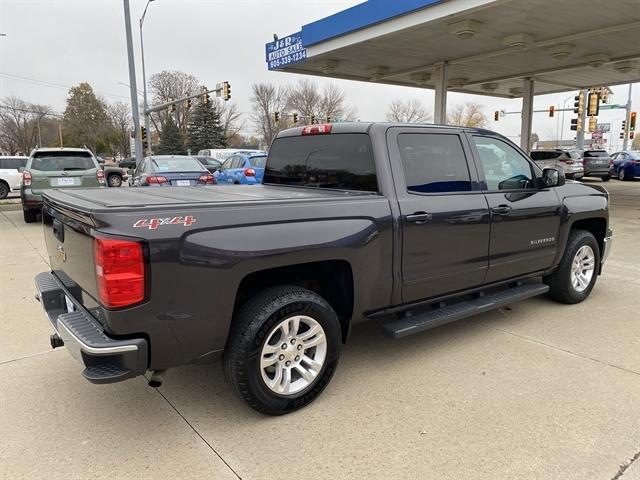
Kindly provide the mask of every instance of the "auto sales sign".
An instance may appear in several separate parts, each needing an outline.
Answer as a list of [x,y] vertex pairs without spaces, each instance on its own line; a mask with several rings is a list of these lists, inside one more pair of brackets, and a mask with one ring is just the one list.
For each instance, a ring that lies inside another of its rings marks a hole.
[[306,58],[306,49],[303,47],[301,31],[266,44],[266,59],[269,70],[277,70],[290,64],[298,62]]

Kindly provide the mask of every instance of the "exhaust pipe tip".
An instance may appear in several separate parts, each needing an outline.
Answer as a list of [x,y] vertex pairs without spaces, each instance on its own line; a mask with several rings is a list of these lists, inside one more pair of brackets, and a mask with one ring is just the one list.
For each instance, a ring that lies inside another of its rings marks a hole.
[[64,342],[61,338],[57,333],[55,333],[50,335],[50,342],[52,349],[53,349],[64,346]]
[[152,371],[151,377],[149,379],[148,384],[150,387],[157,388],[161,386],[163,382],[164,376],[166,372],[166,368],[162,370],[156,370]]

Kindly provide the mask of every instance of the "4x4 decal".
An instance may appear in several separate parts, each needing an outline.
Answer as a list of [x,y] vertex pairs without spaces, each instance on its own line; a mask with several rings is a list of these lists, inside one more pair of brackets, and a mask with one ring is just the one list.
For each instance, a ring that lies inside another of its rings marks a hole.
[[184,227],[188,227],[195,223],[196,223],[196,218],[190,215],[188,215],[183,217],[184,216],[161,218],[151,218],[139,219],[133,224],[133,228],[147,228],[151,230],[156,230],[159,226],[168,225],[183,225]]

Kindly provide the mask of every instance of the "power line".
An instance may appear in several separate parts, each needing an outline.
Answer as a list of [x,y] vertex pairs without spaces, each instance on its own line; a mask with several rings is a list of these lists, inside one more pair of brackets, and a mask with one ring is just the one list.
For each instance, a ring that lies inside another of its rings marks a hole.
[[[3,72],[0,72],[0,76],[13,80],[21,81],[47,87],[68,90],[73,87],[67,85],[62,84],[26,77],[17,75]],[[105,96],[121,98],[126,99],[130,99],[127,96],[110,93],[103,92],[94,90],[95,93]]]

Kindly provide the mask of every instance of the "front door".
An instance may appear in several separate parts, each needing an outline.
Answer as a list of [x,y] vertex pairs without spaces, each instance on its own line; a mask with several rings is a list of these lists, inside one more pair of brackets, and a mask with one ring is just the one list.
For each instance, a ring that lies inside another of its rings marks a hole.
[[388,143],[401,217],[402,245],[402,299],[405,303],[433,297],[481,285],[488,267],[489,213],[485,197],[478,189],[477,174],[474,169],[467,140],[459,131],[450,129],[398,127],[389,130]]
[[560,221],[561,205],[554,188],[538,188],[538,182],[536,178],[540,173],[529,159],[517,149],[499,137],[472,134],[469,141],[475,148],[475,155],[481,180],[486,188],[485,193],[491,215],[491,235],[489,255],[489,269],[486,282],[490,283],[549,268],[552,264],[556,254]]

